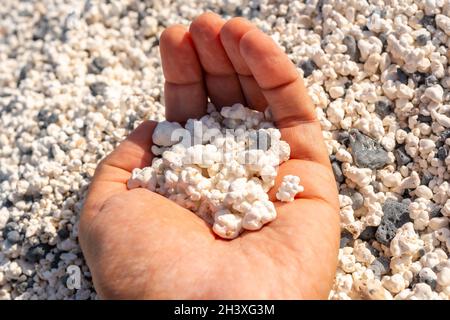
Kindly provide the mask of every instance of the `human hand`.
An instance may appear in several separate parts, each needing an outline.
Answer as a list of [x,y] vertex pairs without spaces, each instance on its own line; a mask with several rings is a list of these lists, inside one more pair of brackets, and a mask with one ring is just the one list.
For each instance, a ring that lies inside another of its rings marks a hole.
[[[270,104],[274,120],[282,135],[291,147],[291,159],[280,166],[275,187],[268,193],[277,210],[277,219],[256,232],[246,231],[232,241],[219,239],[201,218],[162,196],[143,188],[127,190],[126,183],[133,169],[150,165],[153,156],[150,151],[152,132],[156,124],[150,121],[144,122],[98,166],[85,203],[80,223],[79,239],[97,291],[102,298],[153,299],[326,299],[333,282],[336,267],[339,242],[339,205],[336,185],[323,140],[320,126],[302,80],[292,62],[270,38],[244,19],[234,18],[225,23],[218,15],[206,13],[194,20],[189,29],[178,25],[167,28],[160,37],[161,57],[166,81],[165,88],[166,120],[182,122],[205,114],[208,95],[216,107],[240,102],[261,112]],[[275,194],[283,177],[289,174],[300,176],[305,189],[292,203],[282,203],[276,200]]]

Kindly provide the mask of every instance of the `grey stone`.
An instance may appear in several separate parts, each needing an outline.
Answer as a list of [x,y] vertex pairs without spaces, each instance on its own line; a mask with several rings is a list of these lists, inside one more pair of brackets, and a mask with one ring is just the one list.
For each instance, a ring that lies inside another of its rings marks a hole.
[[397,72],[396,70],[398,81],[399,81],[404,84],[408,84],[408,80],[409,78],[407,74],[400,68],[397,68]]
[[333,171],[336,181],[339,181],[337,182],[342,183],[345,179],[345,178],[341,169],[340,165],[337,161],[335,161],[331,164]]
[[389,103],[383,100],[380,100],[375,103],[375,113],[377,113],[382,119],[391,113],[392,113],[392,108],[389,104]]
[[381,243],[385,245],[389,245],[390,241],[394,238],[397,230],[398,229],[393,223],[389,222],[384,222],[386,223],[381,223],[378,227],[375,236],[376,240]]
[[427,172],[426,173],[425,172],[421,178],[421,184],[424,185],[428,186],[428,185],[433,178],[433,175],[432,175]]
[[446,157],[447,159],[448,153],[447,149],[443,146],[439,148],[436,155],[437,158],[442,161],[445,161]]
[[431,124],[432,120],[432,117],[430,116],[424,116],[426,115],[419,114],[417,120],[420,122]]
[[417,36],[415,40],[417,45],[421,46],[425,46],[426,45],[428,40],[430,40],[429,36],[425,34],[419,34],[421,35]]
[[31,63],[26,63],[21,69],[19,73],[19,76],[17,81],[16,86],[19,87],[21,82],[28,77],[27,76],[28,73],[33,67]]
[[421,86],[421,85],[425,84],[425,81],[428,75],[426,73],[416,72],[412,74],[411,77],[417,86]]
[[360,52],[355,39],[354,37],[350,35],[346,35],[343,40],[343,44],[347,47],[346,54],[348,54],[353,61],[358,62],[359,62],[360,56]]
[[42,16],[36,24],[35,26],[35,30],[33,34],[32,39],[34,41],[40,40],[44,40],[46,34],[48,33],[49,29],[49,22],[47,17],[46,16]]
[[363,230],[359,236],[360,239],[364,241],[369,241],[375,239],[375,235],[377,228],[377,227],[372,226],[368,226]]
[[70,235],[70,233],[67,227],[68,226],[65,226],[63,227],[59,230],[57,232],[58,235],[61,240],[63,240],[67,239]]
[[426,77],[425,81],[425,85],[428,86],[432,86],[438,83],[439,82],[435,75],[430,75]]
[[51,246],[47,244],[38,244],[29,248],[25,256],[26,260],[32,263],[36,263],[38,262],[45,257],[47,253],[51,250]]
[[104,95],[106,91],[107,85],[105,82],[101,82],[95,82],[90,85],[89,86],[91,92],[93,96],[102,95]]
[[441,211],[442,209],[441,207],[437,206],[435,206],[429,213],[429,219],[431,219],[437,217],[441,217],[443,216]]
[[420,22],[425,27],[431,27],[436,28],[436,26],[435,15],[424,15]]
[[99,57],[95,57],[89,67],[89,71],[95,74],[98,74],[102,72],[104,68],[106,68],[108,64],[107,60],[105,58]]
[[382,208],[383,212],[383,216],[380,224],[377,229],[375,236],[376,240],[384,245],[388,245],[392,239],[395,235],[398,228],[400,228],[404,224],[411,221],[409,215],[409,211],[408,206],[404,203],[398,202],[394,200],[388,199],[384,204]]
[[352,234],[346,230],[345,230],[341,233],[340,244],[340,248],[343,248],[347,246],[351,246],[352,243],[354,239],[353,238]]
[[363,168],[378,169],[383,167],[387,163],[389,159],[388,154],[376,141],[369,137],[361,133],[355,129],[350,130],[350,136],[349,140],[350,142],[351,152],[357,166]]
[[397,165],[397,166],[401,167],[400,166],[406,165],[412,161],[412,158],[407,155],[406,151],[404,146],[403,145],[394,150],[394,155],[396,159]]
[[346,131],[340,131],[337,136],[337,138],[336,138],[338,142],[347,146],[349,142],[349,133]]
[[8,232],[7,236],[7,240],[12,244],[14,244],[20,242],[21,238],[21,236],[19,232],[15,230]]
[[369,269],[373,270],[374,273],[376,277],[380,277],[388,273],[390,269],[390,259],[383,256],[376,258],[369,267]]
[[352,207],[355,211],[356,210],[360,209],[364,204],[364,198],[362,194],[356,191],[349,197],[353,200]]
[[382,50],[383,52],[386,51],[387,45],[387,40],[388,34],[384,32],[378,35],[378,39],[382,42]]
[[304,77],[307,77],[312,74],[313,71],[317,69],[317,65],[310,59],[309,59],[305,61],[304,60],[301,64],[300,62],[300,67],[303,71],[304,75]]
[[437,283],[436,279],[434,279],[428,276],[419,273],[417,276],[417,282],[428,284],[432,289],[433,290],[435,290],[437,285]]

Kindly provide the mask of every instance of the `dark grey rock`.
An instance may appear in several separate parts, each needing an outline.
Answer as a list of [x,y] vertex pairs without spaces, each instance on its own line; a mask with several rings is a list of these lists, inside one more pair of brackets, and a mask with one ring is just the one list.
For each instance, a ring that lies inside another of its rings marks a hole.
[[387,246],[395,235],[398,228],[399,228],[404,224],[411,221],[409,214],[409,210],[407,205],[403,203],[394,200],[388,199],[384,204],[382,208],[383,212],[383,216],[380,224],[376,232],[375,237],[377,241]]
[[418,256],[421,257],[425,255],[426,253],[425,249],[424,248],[420,248],[417,253],[418,253]]
[[366,243],[366,248],[369,249],[369,250],[373,256],[378,257],[380,256],[380,252],[378,250],[368,243]]
[[361,133],[357,129],[352,129],[350,132],[349,143],[350,141],[351,152],[357,166],[363,168],[378,169],[383,167],[388,161],[388,154],[376,141],[369,137]]
[[417,86],[421,86],[421,85],[425,84],[425,81],[428,75],[429,74],[418,72],[416,72],[412,74],[411,77]]
[[445,143],[446,139],[450,138],[450,129],[449,129],[442,131],[439,137],[439,142],[441,142],[441,143],[440,147],[441,146]]
[[317,69],[317,65],[311,59],[307,59],[309,60],[303,61],[304,62],[300,63],[300,67],[303,71],[304,75],[304,77],[307,77],[312,74],[313,71]]
[[355,39],[354,37],[350,35],[346,35],[343,40],[343,44],[347,47],[346,54],[348,54],[353,61],[358,62],[359,62],[360,56],[360,52]]
[[386,33],[381,33],[378,35],[378,39],[382,42],[382,50],[383,52],[386,51],[387,45],[387,40],[388,34]]
[[60,251],[58,251],[54,256],[52,261],[50,265],[51,268],[53,269],[57,269],[60,261],[61,261],[60,256],[61,258],[62,252]]
[[439,83],[438,79],[434,75],[430,75],[426,77],[425,81],[425,85],[428,86],[432,86]]
[[63,240],[67,239],[70,235],[70,233],[67,227],[68,226],[65,226],[63,227],[59,230],[57,232],[58,235],[61,240]]
[[387,102],[383,100],[380,100],[375,103],[375,113],[377,113],[382,119],[391,113],[392,113],[392,109],[391,105]]
[[331,165],[333,170],[334,175],[337,182],[342,183],[345,179],[345,178],[341,169],[340,165],[337,161],[333,161]]
[[433,178],[433,175],[432,175],[427,172],[426,173],[425,172],[421,178],[421,184],[424,185],[428,186],[428,185]]
[[401,68],[397,68],[397,72],[396,70],[398,81],[399,81],[404,84],[408,84],[408,78],[409,80],[408,74],[404,72]]
[[436,156],[439,160],[443,161],[447,158],[448,154],[448,150],[443,146],[441,146],[438,150]]
[[431,124],[432,122],[432,118],[431,116],[427,116],[420,114],[419,113],[417,120],[420,122]]
[[21,236],[19,232],[15,230],[11,230],[13,231],[8,232],[7,236],[7,240],[12,244],[19,243],[21,239]]
[[41,129],[45,128],[50,124],[55,123],[57,122],[59,118],[58,115],[51,111],[47,109],[42,109],[38,112],[37,116],[38,124]]
[[389,221],[395,224],[399,228],[404,224],[410,221],[408,205],[407,204],[390,199],[387,199],[384,204],[382,208],[383,212],[382,222],[385,221]]
[[429,36],[425,34],[419,34],[421,35],[417,36],[415,40],[417,45],[421,46],[425,46],[426,45],[428,40],[430,40]]
[[368,226],[362,231],[359,237],[361,240],[365,241],[369,241],[375,239],[375,235],[377,228],[378,227]]
[[436,28],[436,26],[435,15],[424,15],[420,22],[421,22],[424,27],[426,27],[430,26],[434,28]]
[[442,209],[441,207],[437,206],[436,206],[430,211],[429,215],[429,219],[431,219],[437,217],[441,217],[443,216],[441,211]]
[[104,68],[106,68],[108,64],[107,60],[105,58],[99,57],[95,57],[92,62],[89,66],[89,70],[91,73],[98,74],[102,72]]
[[356,191],[349,197],[353,200],[352,207],[355,211],[356,210],[360,209],[364,204],[364,198],[362,194]]
[[93,96],[102,95],[104,95],[106,91],[107,85],[105,82],[96,82],[89,85],[89,87],[91,92]]
[[343,248],[347,246],[351,246],[354,239],[353,238],[352,234],[346,230],[345,230],[341,233],[340,244],[340,248]]
[[420,272],[417,276],[417,282],[422,283],[428,284],[432,289],[433,290],[435,290],[437,285],[437,283],[436,279],[434,279],[422,273],[421,275]]
[[349,136],[350,136],[348,132],[346,131],[340,131],[337,136],[337,140],[338,142],[347,146],[348,146],[349,142]]
[[11,231],[20,231],[20,227],[16,222],[12,221],[11,221],[7,223],[3,229],[3,231],[2,235],[4,239],[7,239],[8,235]]
[[396,159],[397,165],[397,166],[401,167],[400,166],[406,165],[412,161],[412,158],[407,154],[404,146],[403,145],[394,150],[394,155]]
[[49,22],[47,17],[46,16],[42,16],[44,17],[41,17],[37,23],[36,23],[34,32],[32,38],[33,41],[42,40],[44,40],[46,34],[48,33],[49,29]]
[[26,260],[32,263],[36,263],[38,262],[45,257],[47,253],[51,250],[51,246],[47,244],[38,244],[31,247],[30,247],[25,256]]
[[33,65],[30,63],[26,63],[21,69],[19,73],[18,79],[16,85],[18,87],[19,87],[22,81],[27,78],[27,75],[29,71],[33,68]]
[[377,258],[373,261],[373,262],[369,267],[369,269],[373,270],[374,273],[376,277],[380,277],[388,273],[390,269],[390,259],[386,257],[382,256]]
[[377,241],[385,245],[389,245],[390,241],[394,238],[396,234],[397,228],[394,224],[388,221],[379,225],[376,232],[375,237]]

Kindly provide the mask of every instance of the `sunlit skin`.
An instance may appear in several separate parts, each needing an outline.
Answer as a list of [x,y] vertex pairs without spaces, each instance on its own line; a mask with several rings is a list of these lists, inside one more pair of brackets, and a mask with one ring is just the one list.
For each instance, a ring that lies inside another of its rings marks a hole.
[[[322,136],[320,125],[316,119],[313,105],[306,92],[303,81],[291,61],[270,38],[245,19],[237,18],[225,21],[213,13],[206,13],[195,19],[188,28],[177,24],[168,28],[161,34],[160,47],[165,83],[166,119],[181,122],[204,115],[208,96],[217,107],[240,102],[259,111],[270,105],[274,120],[284,139],[291,145],[291,159],[280,166],[275,186],[269,194],[277,209],[277,219],[255,232],[246,231],[234,240],[223,240],[216,236],[205,222],[194,214],[163,197],[146,189],[127,190],[126,183],[133,168],[149,166],[153,156],[150,151],[152,132],[156,123],[146,120],[120,144],[97,168],[81,215],[79,239],[98,294],[105,299],[326,299],[331,288],[336,268],[339,243],[339,209],[337,189]],[[299,175],[305,189],[292,203],[279,203],[274,196],[284,175]]]

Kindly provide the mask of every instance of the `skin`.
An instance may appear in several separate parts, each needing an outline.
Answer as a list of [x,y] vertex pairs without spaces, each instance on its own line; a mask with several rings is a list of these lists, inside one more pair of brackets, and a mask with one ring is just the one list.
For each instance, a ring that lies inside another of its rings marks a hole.
[[[98,166],[81,215],[79,239],[98,294],[105,299],[326,299],[331,288],[336,268],[339,243],[339,206],[336,185],[318,121],[302,80],[292,62],[270,38],[245,19],[234,18],[226,22],[213,13],[205,13],[194,20],[189,28],[179,25],[168,27],[161,36],[160,47],[165,80],[166,119],[181,122],[204,115],[208,96],[215,105],[228,105],[239,102],[261,111],[270,104],[275,123],[291,147],[291,159],[280,166],[276,184],[269,194],[277,209],[277,219],[256,232],[245,232],[233,240],[224,240],[216,236],[205,222],[194,214],[163,197],[146,189],[127,190],[126,183],[133,168],[149,166],[153,156],[150,151],[152,132],[156,124],[150,121],[144,122],[106,158]],[[292,203],[282,203],[276,200],[275,194],[284,175],[299,175],[305,189]]]

